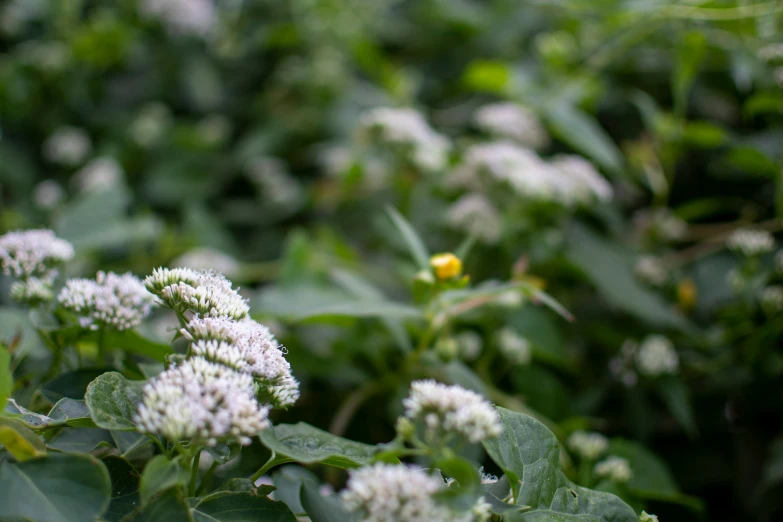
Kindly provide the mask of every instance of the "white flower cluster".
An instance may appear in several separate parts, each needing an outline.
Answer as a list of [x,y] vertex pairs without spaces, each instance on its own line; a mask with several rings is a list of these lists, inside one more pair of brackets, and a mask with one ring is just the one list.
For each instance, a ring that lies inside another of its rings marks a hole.
[[664,265],[659,258],[652,256],[642,256],[636,262],[634,269],[636,276],[643,281],[653,286],[662,286],[669,278],[669,273]]
[[58,301],[63,307],[80,315],[82,326],[95,330],[105,327],[121,330],[131,329],[137,326],[149,315],[154,300],[141,281],[130,273],[120,275],[110,272],[99,271],[94,279],[69,279],[58,296]]
[[664,336],[660,335],[650,335],[644,339],[638,348],[636,355],[636,364],[639,372],[645,375],[653,377],[665,374],[676,374],[679,369],[679,358],[672,342]]
[[624,458],[612,455],[595,465],[594,472],[597,477],[609,479],[616,482],[628,482],[633,476],[629,461]]
[[472,361],[476,359],[481,353],[483,346],[483,341],[481,336],[477,332],[467,330],[457,334],[455,338],[458,346],[460,357],[465,360]]
[[221,275],[211,271],[198,271],[186,268],[157,268],[143,281],[149,291],[158,297],[169,307],[181,313],[188,311],[199,316],[224,317],[238,320],[247,316],[249,309],[247,303],[232,286],[231,282]]
[[112,157],[106,156],[93,159],[73,176],[72,180],[80,192],[85,193],[93,193],[105,191],[115,188],[123,183],[124,177],[124,170],[117,160]]
[[501,216],[489,200],[483,195],[479,193],[470,193],[463,196],[448,208],[446,220],[450,227],[463,231],[483,242],[489,244],[496,244],[501,237],[502,225]]
[[682,239],[687,231],[687,223],[672,212],[670,208],[665,208],[645,209],[640,211],[635,215],[633,220],[636,229],[642,234],[649,235],[658,240],[666,242],[674,241]]
[[91,140],[85,131],[79,128],[67,126],[58,128],[43,144],[43,154],[48,161],[67,167],[74,167],[82,163],[88,156],[92,148]]
[[507,361],[514,365],[519,366],[526,365],[530,363],[532,359],[532,351],[529,342],[518,334],[512,329],[507,327],[500,330],[497,334],[497,344],[501,353]]
[[74,257],[74,250],[71,244],[63,239],[57,238],[52,230],[40,229],[38,230],[16,231],[10,232],[0,237],[0,266],[4,274],[19,279],[12,285],[11,295],[15,300],[33,302],[51,300],[53,283],[58,274],[57,267]]
[[773,235],[764,230],[740,229],[733,232],[727,241],[727,247],[733,251],[748,257],[756,256],[773,251],[775,247],[775,241]]
[[360,128],[365,134],[376,137],[382,143],[410,148],[412,161],[417,167],[427,170],[439,170],[444,168],[448,161],[448,155],[451,145],[447,138],[433,130],[418,111],[408,108],[381,108],[372,109],[361,116]]
[[595,432],[587,432],[580,430],[572,433],[567,440],[568,447],[582,458],[590,460],[595,460],[603,454],[608,448],[608,439],[602,434]]
[[460,435],[473,443],[500,435],[502,428],[498,415],[490,403],[479,394],[456,385],[445,385],[431,380],[413,381],[409,395],[403,402],[406,418],[420,421],[425,428],[428,440],[442,440],[451,434]]
[[130,125],[129,132],[132,138],[140,147],[147,148],[151,147],[163,139],[166,131],[171,123],[171,113],[167,106],[161,103],[151,103],[142,107],[137,115]]
[[437,503],[435,495],[445,489],[445,484],[439,476],[427,474],[424,470],[411,469],[403,465],[378,464],[351,471],[345,488],[340,495],[347,509],[358,516],[362,522],[462,522],[485,521],[489,519],[489,511],[484,500],[480,498],[473,510],[460,513],[454,511],[444,504]]
[[216,445],[219,441],[233,440],[245,445],[250,444],[252,438],[268,426],[269,407],[259,405],[255,397],[252,377],[199,357],[193,357],[178,365],[174,365],[144,386],[142,402],[134,419],[141,432],[159,434],[174,442],[189,440],[195,444]]
[[770,315],[773,315],[783,310],[783,286],[777,285],[770,285],[763,289],[760,296],[760,302],[764,311]]
[[168,27],[172,33],[177,34],[191,35],[204,37],[210,33],[217,21],[217,14],[213,0],[141,0],[138,5],[142,15],[149,18],[158,19]]
[[612,197],[612,188],[589,162],[574,156],[556,156],[550,164],[533,151],[508,141],[498,141],[473,145],[466,152],[462,162],[452,173],[448,182],[452,186],[462,187],[474,190],[485,190],[498,183],[509,187],[517,194],[525,198],[533,200],[556,202],[564,205],[587,204],[596,201],[606,201]]
[[280,407],[291,406],[299,397],[299,384],[291,373],[290,363],[285,359],[283,349],[268,328],[249,318],[237,321],[228,318],[194,317],[181,332],[183,336],[192,342],[191,349],[192,354],[226,365],[240,372],[250,374],[268,395],[273,405]]
[[529,109],[511,102],[502,102],[484,105],[478,109],[474,115],[474,121],[479,128],[498,137],[511,139],[524,146],[536,149],[546,146],[549,142],[549,138],[541,123]]

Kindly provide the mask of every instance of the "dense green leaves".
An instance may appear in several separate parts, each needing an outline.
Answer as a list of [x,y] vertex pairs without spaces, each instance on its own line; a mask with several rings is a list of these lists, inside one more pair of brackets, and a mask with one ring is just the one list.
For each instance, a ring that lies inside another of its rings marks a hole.
[[96,459],[88,455],[62,454],[51,453],[45,457],[18,463],[5,462],[0,465],[0,484],[4,484],[0,491],[0,519],[24,519],[36,522],[81,522],[98,518],[109,505],[111,486],[109,474],[104,465]]
[[194,522],[296,522],[296,518],[287,506],[282,502],[270,500],[269,498],[248,493],[221,492],[207,497],[196,504],[192,510]]
[[515,492],[517,505],[530,507],[529,511],[512,515],[510,519],[522,521],[559,520],[586,520],[606,522],[637,522],[637,516],[631,508],[616,496],[607,493],[594,491],[578,486],[567,479],[560,468],[560,446],[554,435],[542,424],[531,417],[498,407],[504,432],[497,438],[484,441],[483,445],[492,459],[504,471]]
[[120,457],[108,456],[102,460],[109,473],[111,481],[111,498],[110,505],[102,517],[108,522],[117,522],[140,506],[141,502],[139,492],[139,474],[133,466],[126,460]]
[[28,428],[21,422],[13,419],[0,417],[0,443],[17,461],[24,461],[33,458],[42,456],[46,454],[46,447],[42,439]]
[[141,398],[141,384],[127,380],[124,376],[116,372],[110,372],[102,375],[89,384],[85,396],[85,401],[90,412],[92,418],[97,426],[107,429],[121,430],[134,429],[135,425],[133,419]]
[[151,502],[138,509],[120,520],[124,522],[194,522],[191,511],[180,490],[175,487],[166,491]]
[[336,436],[301,422],[293,425],[282,424],[263,431],[260,436],[262,442],[275,453],[278,462],[321,463],[342,468],[352,468],[371,463],[377,448],[373,446],[356,442]]
[[188,482],[189,476],[189,470],[185,467],[179,459],[169,460],[165,455],[157,455],[148,462],[145,467],[139,483],[139,492],[142,503],[146,504],[161,492],[165,491],[169,489],[183,486]]

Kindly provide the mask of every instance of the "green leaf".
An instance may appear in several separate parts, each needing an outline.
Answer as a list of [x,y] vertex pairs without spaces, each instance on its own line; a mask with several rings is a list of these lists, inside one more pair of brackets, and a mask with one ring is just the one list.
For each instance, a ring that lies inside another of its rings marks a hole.
[[302,466],[291,464],[278,467],[271,475],[272,481],[276,489],[274,495],[275,499],[284,502],[295,513],[304,513],[305,510],[301,503],[300,497],[301,483],[304,481],[310,481],[314,483],[318,483],[318,477],[310,470]]
[[10,418],[0,417],[0,443],[17,461],[25,461],[29,459],[44,456],[46,453],[46,445],[42,439],[28,428],[20,421]]
[[59,377],[46,383],[41,387],[40,392],[43,396],[54,404],[63,398],[69,398],[79,400],[84,399],[87,388],[90,383],[105,372],[105,370],[97,369],[83,369],[63,374]]
[[508,64],[500,61],[479,60],[475,60],[471,62],[463,73],[461,81],[465,88],[471,91],[492,93],[495,94],[506,94],[509,88],[511,77],[511,71]]
[[690,398],[688,391],[684,384],[677,377],[671,376],[660,377],[656,383],[656,389],[659,394],[671,413],[682,426],[691,438],[697,437],[698,431],[693,415]]
[[634,510],[617,497],[607,493],[594,491],[578,486],[567,479],[560,468],[560,446],[555,436],[542,424],[531,417],[497,407],[504,430],[499,437],[485,440],[483,445],[494,462],[504,471],[516,493],[516,505],[529,506],[530,510],[523,513],[514,514],[509,520],[548,520],[573,520],[603,522],[638,522]]
[[159,496],[151,502],[141,507],[129,515],[121,519],[121,522],[195,522],[191,511],[182,494],[178,488],[171,488]]
[[115,430],[131,430],[135,429],[133,417],[141,400],[141,382],[133,382],[116,372],[109,372],[98,377],[88,386],[85,396],[85,401],[90,412],[92,418],[98,427]]
[[535,359],[564,368],[569,367],[569,360],[566,353],[564,341],[555,317],[538,307],[530,306],[523,306],[509,312],[508,316],[510,325],[523,337],[530,342]]
[[124,458],[113,456],[109,456],[101,460],[107,468],[111,479],[111,499],[109,507],[103,515],[102,518],[108,522],[118,522],[125,516],[137,509],[140,504],[140,497],[138,492],[139,484],[139,475],[135,468]]
[[260,438],[264,445],[275,453],[279,463],[289,462],[310,463],[321,463],[341,468],[351,468],[368,465],[372,462],[377,447],[342,438],[301,422],[296,424],[282,424],[261,432]]
[[76,400],[68,398],[64,398],[57,402],[47,415],[35,413],[20,406],[12,399],[9,400],[6,407],[6,412],[12,415],[29,428],[35,430],[40,430],[63,426],[80,427],[95,427],[94,422],[90,416],[88,408],[83,400]]
[[17,463],[5,462],[0,465],[0,482],[3,486],[0,490],[0,519],[23,519],[35,522],[82,522],[98,518],[109,504],[111,485],[108,471],[101,462],[89,455],[51,453],[45,457]]
[[224,492],[216,495],[211,495],[197,504],[192,511],[194,522],[296,522],[296,518],[285,503],[278,501],[274,501],[264,496],[260,496],[248,493],[241,493]]
[[13,377],[10,368],[10,363],[11,359],[10,354],[4,346],[0,346],[0,405],[5,405],[13,390]]
[[306,511],[312,522],[350,522],[356,519],[342,504],[338,496],[333,496],[326,498],[322,497],[319,491],[318,485],[308,480],[303,480],[301,484],[300,499],[302,505]]
[[429,263],[430,255],[425,245],[413,227],[397,210],[390,206],[385,209],[389,217],[398,230],[418,268],[424,270],[429,270]]
[[141,500],[143,504],[147,504],[159,493],[172,488],[182,486],[188,483],[189,477],[189,472],[178,459],[170,460],[165,455],[157,455],[147,463],[144,469],[140,480],[139,491]]
[[465,511],[473,507],[482,493],[480,477],[478,472],[474,465],[469,461],[460,457],[455,456],[450,458],[438,460],[434,465],[441,470],[443,475],[449,478],[453,478],[457,482],[438,495],[438,498],[456,511]]
[[[158,343],[143,337],[139,333],[134,330],[127,330],[123,331],[109,331],[105,332],[105,344],[110,348],[120,349],[127,352],[144,356],[164,363],[167,354],[172,353],[172,347],[168,344]],[[85,338],[97,341],[100,334],[99,332],[93,332]]]
[[672,81],[672,93],[674,100],[675,112],[679,115],[684,116],[686,112],[688,95],[689,91],[698,71],[699,66],[702,63],[707,44],[706,38],[702,32],[696,31],[691,31],[684,34],[677,47],[677,61]]
[[586,155],[594,161],[602,168],[614,173],[619,173],[623,168],[622,154],[617,146],[594,118],[576,107],[561,103],[555,103],[544,107],[544,115],[554,134],[576,150]]
[[678,314],[657,295],[643,287],[636,281],[633,271],[634,256],[624,250],[617,245],[601,238],[582,225],[574,224],[567,231],[568,246],[566,255],[569,261],[580,268],[602,293],[609,303],[647,322],[658,326],[684,328],[688,325],[683,317]]
[[99,447],[113,447],[114,442],[109,431],[97,428],[64,428],[57,431],[47,442],[48,447],[59,451],[73,453],[88,453]]

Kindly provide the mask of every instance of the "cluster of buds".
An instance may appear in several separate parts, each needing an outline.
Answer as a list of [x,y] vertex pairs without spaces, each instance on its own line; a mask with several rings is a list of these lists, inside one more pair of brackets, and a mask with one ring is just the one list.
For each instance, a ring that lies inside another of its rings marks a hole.
[[49,301],[53,298],[52,288],[58,273],[58,267],[74,257],[74,249],[70,243],[57,237],[52,230],[42,229],[10,232],[0,237],[0,266],[4,274],[16,279],[10,290],[11,296],[15,300],[32,304]]

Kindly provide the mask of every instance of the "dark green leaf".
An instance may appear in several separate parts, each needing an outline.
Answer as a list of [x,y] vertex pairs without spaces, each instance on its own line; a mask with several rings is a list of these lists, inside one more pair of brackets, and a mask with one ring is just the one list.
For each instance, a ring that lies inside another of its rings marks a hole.
[[121,522],[194,522],[191,511],[184,498],[179,488],[171,488],[159,496],[151,502],[125,517],[121,519]]
[[395,209],[389,206],[386,210],[391,220],[398,230],[418,268],[424,270],[428,270],[430,255],[425,245],[411,224]]
[[10,363],[11,359],[10,354],[4,346],[0,346],[0,405],[5,405],[13,389],[13,377],[10,370]]
[[98,518],[109,504],[111,483],[106,467],[98,460],[88,455],[50,453],[46,457],[18,463],[5,462],[0,465],[0,503],[0,519],[23,519],[35,522],[82,522]]
[[352,468],[370,464],[376,451],[375,446],[359,443],[333,435],[301,422],[293,425],[282,424],[261,432],[260,437],[262,442],[275,453],[279,462],[320,463],[342,468]]
[[85,401],[96,425],[105,429],[120,430],[130,430],[135,429],[133,417],[141,400],[141,389],[142,383],[130,381],[117,372],[109,372],[98,377],[88,386],[85,396]]
[[296,518],[289,508],[282,502],[272,500],[264,496],[259,496],[248,493],[239,493],[225,492],[216,495],[212,495],[198,503],[192,510],[194,522],[296,522]]
[[135,468],[126,460],[120,457],[111,456],[101,459],[107,468],[111,479],[111,503],[102,518],[109,522],[117,522],[140,506],[140,497],[138,492],[139,482],[139,475]]
[[165,455],[157,455],[146,464],[141,477],[139,491],[141,500],[143,504],[147,504],[158,494],[169,489],[187,484],[189,477],[189,472],[178,459],[170,460]]
[[554,134],[576,150],[583,153],[592,159],[602,168],[614,173],[619,173],[623,166],[622,155],[617,146],[594,118],[576,107],[561,103],[556,103],[545,107],[545,117]]
[[64,428],[57,431],[57,433],[47,441],[47,447],[65,452],[76,453],[87,453],[100,446],[113,446],[114,442],[109,431],[98,428]]
[[22,461],[43,456],[46,454],[46,446],[41,438],[19,421],[11,418],[0,417],[0,443],[17,461]]
[[350,522],[356,519],[342,504],[338,497],[334,496],[327,498],[322,497],[319,491],[318,485],[305,479],[301,484],[300,500],[302,505],[310,518],[314,522]]
[[678,378],[666,376],[659,379],[656,383],[656,388],[659,394],[671,413],[682,426],[691,438],[695,438],[698,434],[698,430],[694,419],[688,391],[684,384]]
[[63,398],[69,398],[79,400],[83,400],[88,386],[92,381],[104,373],[107,370],[95,369],[82,369],[67,373],[45,384],[41,388],[40,393],[54,404]]

